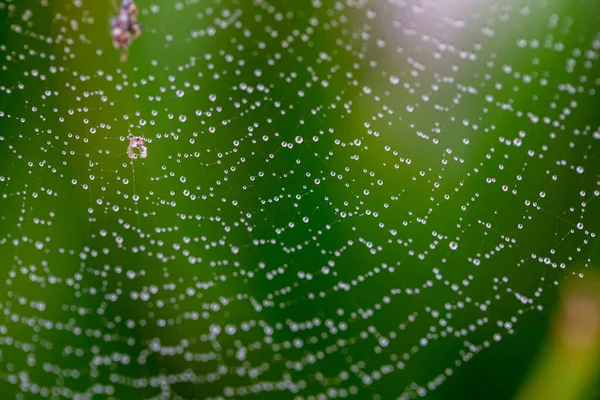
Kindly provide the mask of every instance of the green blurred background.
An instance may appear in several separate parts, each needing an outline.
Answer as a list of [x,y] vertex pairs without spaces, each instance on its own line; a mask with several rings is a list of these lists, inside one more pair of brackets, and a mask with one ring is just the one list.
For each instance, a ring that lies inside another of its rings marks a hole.
[[[595,1],[355,1],[229,0],[166,2],[138,1],[143,35],[133,43],[125,63],[111,46],[109,19],[116,14],[110,1],[1,1],[0,94],[0,269],[4,277],[0,292],[0,392],[11,398],[215,398],[288,399],[354,398],[513,399],[545,340],[564,280],[582,279],[598,260],[599,196],[599,3]],[[148,138],[148,159],[129,162],[127,134]],[[597,388],[588,390],[586,398],[599,398]]]

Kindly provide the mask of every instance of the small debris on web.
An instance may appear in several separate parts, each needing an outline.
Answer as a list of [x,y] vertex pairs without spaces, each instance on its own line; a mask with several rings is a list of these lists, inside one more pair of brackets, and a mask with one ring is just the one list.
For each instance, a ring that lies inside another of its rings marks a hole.
[[113,41],[113,46],[122,51],[121,61],[126,61],[128,53],[128,50],[134,39],[138,38],[141,34],[141,27],[137,21],[138,13],[138,9],[133,0],[123,0],[120,7],[117,6],[116,0],[113,0],[114,7],[118,11],[119,15],[116,17],[111,18],[111,34]]
[[[130,159],[135,160],[139,157],[143,159],[147,157],[147,148],[144,144],[145,139],[140,136],[133,136],[131,133],[128,137],[129,141],[130,141],[127,152]],[[133,151],[135,149],[139,150],[139,154]]]

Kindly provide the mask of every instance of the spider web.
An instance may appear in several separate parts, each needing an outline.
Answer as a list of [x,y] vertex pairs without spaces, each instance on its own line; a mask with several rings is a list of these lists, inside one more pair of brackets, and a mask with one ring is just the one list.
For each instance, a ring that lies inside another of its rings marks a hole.
[[[528,332],[553,303],[555,287],[597,260],[600,182],[598,162],[599,10],[595,2],[503,1],[244,1],[228,0],[139,3],[143,35],[132,44],[127,63],[120,63],[109,37],[110,1],[2,1],[0,148],[0,257],[4,279],[0,293],[0,391],[22,398],[292,398],[296,399],[440,397],[453,378],[467,388],[471,375],[459,376],[469,363]],[[127,156],[128,134],[145,137],[149,157],[131,162]]]

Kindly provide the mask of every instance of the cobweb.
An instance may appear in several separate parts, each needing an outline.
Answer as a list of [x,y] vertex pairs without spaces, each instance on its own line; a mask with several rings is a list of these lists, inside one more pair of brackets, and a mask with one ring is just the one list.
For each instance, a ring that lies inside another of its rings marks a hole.
[[[597,3],[590,1],[313,0],[309,1],[186,0],[177,3],[139,0],[142,36],[133,43],[125,64],[111,45],[108,22],[114,12],[109,1],[2,1],[0,164],[0,273],[4,277],[0,294],[0,390],[16,398],[299,399],[434,397],[468,364],[502,342],[525,334],[532,316],[547,313],[556,286],[597,261],[600,185],[598,100],[600,35]],[[145,137],[149,158],[131,161],[127,156],[128,134]]]

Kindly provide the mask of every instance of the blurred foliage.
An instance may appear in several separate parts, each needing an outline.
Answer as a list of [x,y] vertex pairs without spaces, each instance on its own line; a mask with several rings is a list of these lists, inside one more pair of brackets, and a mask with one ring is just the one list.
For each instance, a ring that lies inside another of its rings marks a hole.
[[560,400],[593,399],[598,397],[597,387],[593,387],[599,377],[600,341],[600,277],[597,271],[587,272],[582,270],[581,274],[587,274],[586,280],[575,278],[566,285],[562,297],[562,305],[554,319],[554,326],[530,379],[525,384],[524,388],[517,398],[519,400],[555,399]]

